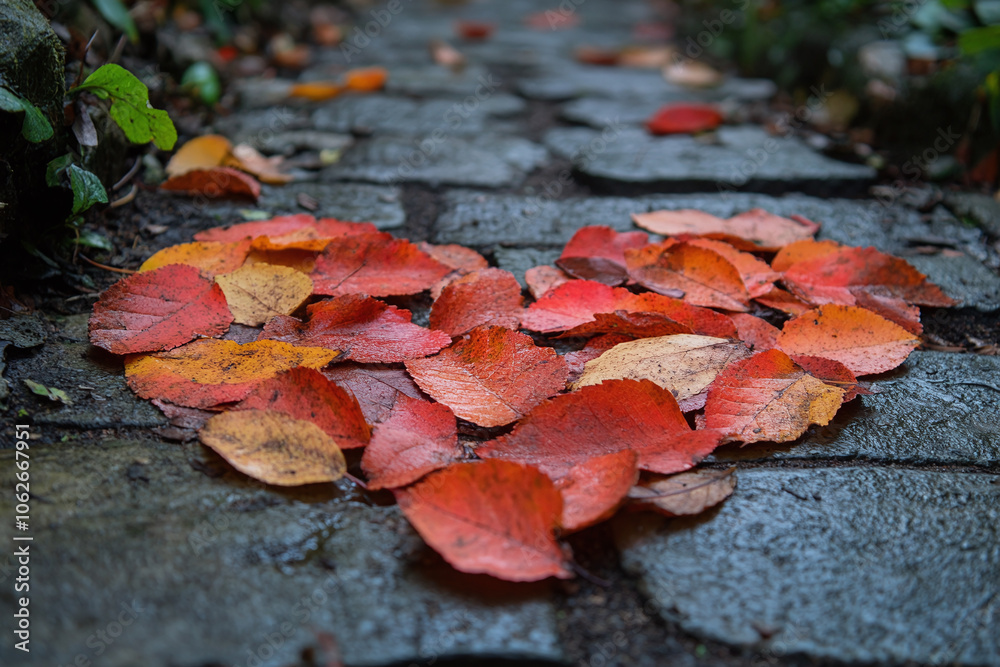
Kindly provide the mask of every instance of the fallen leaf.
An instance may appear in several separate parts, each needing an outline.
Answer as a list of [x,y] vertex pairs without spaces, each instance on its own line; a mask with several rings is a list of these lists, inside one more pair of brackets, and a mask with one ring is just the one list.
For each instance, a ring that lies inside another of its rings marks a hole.
[[443,40],[437,39],[432,39],[429,44],[429,50],[433,61],[437,64],[457,72],[461,71],[465,66],[467,62],[465,56],[449,44]]
[[400,509],[424,540],[455,568],[462,572],[487,574],[510,581],[533,581],[551,577],[568,578],[572,576],[554,535],[562,510],[561,496],[547,477],[534,468],[503,461],[484,461],[453,465],[411,486],[395,491]]
[[348,222],[330,218],[317,219],[309,214],[284,215],[265,220],[246,222],[224,227],[218,227],[199,232],[194,237],[196,241],[235,242],[247,239],[255,240],[267,237],[270,242],[270,249],[288,249],[289,244],[300,249],[321,250],[326,245],[299,247],[300,241],[307,240],[327,239],[360,234],[377,234],[378,230],[370,223]]
[[450,272],[450,268],[433,259],[411,242],[380,233],[376,234],[361,234],[338,238],[331,241],[316,260],[316,267],[312,275],[315,293],[334,296],[355,293],[363,293],[373,296],[399,295],[414,294],[428,289]]
[[295,177],[280,171],[279,167],[284,161],[283,156],[266,157],[250,145],[246,144],[239,144],[232,149],[231,157],[225,160],[225,166],[231,166],[247,172],[256,177],[263,183],[275,185],[282,185],[292,181]]
[[723,123],[723,116],[715,106],[703,104],[681,103],[674,103],[663,106],[647,121],[646,126],[649,132],[654,135],[685,134],[702,132],[715,129]]
[[856,305],[855,291],[869,290],[883,296],[892,296],[911,304],[945,307],[956,303],[905,260],[881,252],[871,247],[865,248],[843,247],[831,253],[798,262],[787,268],[783,274],[783,281],[787,288],[797,296],[815,305],[830,303],[845,305]]
[[833,418],[843,401],[845,390],[827,384],[807,373],[780,350],[774,349],[758,353],[751,358],[735,362],[720,372],[709,388],[704,415],[705,428],[723,431],[728,439],[748,443],[765,441],[786,442],[800,437],[811,424],[826,425]]
[[344,77],[345,85],[347,89],[355,92],[372,92],[380,90],[384,87],[388,77],[388,72],[385,68],[379,67],[371,67],[349,70]]
[[222,166],[225,159],[232,151],[232,144],[225,136],[213,134],[196,137],[182,145],[167,163],[165,170],[168,177],[173,178],[195,170],[209,170],[215,167]]
[[230,273],[242,266],[250,250],[250,240],[228,243],[204,242],[186,243],[167,247],[154,254],[140,266],[139,272],[149,272],[170,265],[188,265],[196,268],[206,277],[211,278],[218,274]]
[[702,469],[641,481],[629,494],[630,506],[637,509],[647,509],[656,511],[670,517],[696,515],[719,504],[731,495],[736,487],[735,467],[723,470]]
[[802,218],[784,218],[759,209],[751,210],[726,220],[704,212],[690,209],[677,210],[666,210],[631,214],[636,225],[651,232],[667,236],[686,234],[714,237],[736,237],[757,244],[757,250],[776,250],[792,242],[812,238],[818,229],[818,225]]
[[163,190],[179,192],[192,195],[202,195],[210,199],[234,197],[235,198],[248,198],[256,201],[259,197],[261,192],[260,183],[250,175],[230,167],[216,167],[209,169],[195,169],[170,178],[159,186]]
[[695,238],[688,241],[691,245],[703,247],[719,254],[729,261],[738,271],[750,297],[754,298],[766,295],[781,276],[779,272],[773,270],[768,264],[749,253],[738,250],[730,244],[718,240],[703,238]]
[[479,253],[472,249],[456,244],[435,245],[425,242],[418,243],[418,248],[439,262],[445,265],[453,271],[458,271],[464,274],[489,267],[488,261]]
[[580,530],[609,518],[625,500],[628,492],[639,478],[638,453],[626,449],[593,457],[570,468],[564,476],[554,481],[563,498],[563,510],[560,522],[564,533]]
[[843,402],[848,402],[860,395],[868,395],[872,392],[860,384],[854,373],[841,362],[821,357],[802,355],[790,355],[790,358],[806,372],[824,382],[844,389],[846,392],[843,398]]
[[523,302],[520,285],[511,273],[497,268],[489,268],[474,271],[447,284],[433,304],[429,319],[431,328],[445,332],[452,336],[458,336],[482,325],[494,325],[516,330],[519,325]]
[[573,28],[580,24],[581,18],[573,11],[566,10],[559,8],[554,8],[549,10],[533,13],[526,16],[524,20],[525,25],[530,28],[536,30],[560,30]]
[[685,470],[695,465],[716,447],[720,438],[719,432],[692,431],[670,392],[647,380],[609,380],[609,381],[556,397],[539,405],[517,424],[511,433],[487,442],[475,450],[481,458],[500,458],[536,466],[544,473],[556,479],[565,477],[571,468],[598,456],[623,450],[637,452],[639,468],[665,474]]
[[258,384],[233,410],[263,410],[283,413],[293,418],[312,422],[333,439],[341,449],[350,449],[363,447],[370,442],[371,432],[358,402],[352,394],[334,383],[317,370],[305,367],[299,367],[281,373]]
[[400,395],[388,418],[374,428],[372,438],[362,457],[361,466],[368,478],[368,488],[372,490],[401,487],[414,482],[431,472],[444,468],[464,457],[464,451],[458,442],[456,418],[449,408],[440,404],[411,398],[405,395]]
[[129,385],[136,394],[145,399],[160,398],[184,407],[206,408],[243,399],[261,382],[289,369],[299,366],[321,368],[338,355],[336,351],[317,348],[297,347],[278,341],[260,341],[241,345],[235,342],[215,339],[201,339],[166,352],[127,356],[125,363],[126,377]]
[[225,333],[233,319],[221,289],[206,278],[195,267],[176,264],[143,273],[134,274],[116,283],[103,293],[95,305],[89,321],[89,335],[91,343],[115,354],[129,354],[171,349],[201,336],[210,337]]
[[629,274],[635,281],[656,292],[670,296],[682,296],[683,300],[694,305],[718,308],[735,311],[744,311],[748,309],[749,295],[739,272],[729,260],[713,250],[682,242],[665,247],[654,244],[638,249],[625,251]]
[[281,412],[257,410],[222,413],[211,418],[199,432],[200,440],[215,451],[240,472],[269,484],[287,486],[336,481],[346,472],[346,463],[342,453],[333,439],[312,422],[293,418]]
[[496,29],[496,24],[491,22],[467,20],[457,20],[454,26],[456,35],[466,40],[485,40],[490,38]]
[[52,401],[59,402],[68,406],[73,404],[73,402],[67,393],[63,390],[58,388],[46,386],[30,379],[23,379],[25,386],[34,394],[46,398]]
[[811,309],[811,306],[792,294],[772,284],[769,290],[764,294],[754,298],[757,302],[767,307],[793,315],[799,315]]
[[774,348],[781,330],[762,319],[745,313],[736,313],[730,316],[737,329],[739,339],[745,343],[751,350],[757,352]]
[[630,232],[620,233],[609,227],[603,226],[587,226],[579,229],[567,244],[556,262],[558,267],[570,275],[580,279],[591,280],[614,286],[625,282],[628,277],[625,259],[625,250],[644,246],[648,241],[648,235],[643,232]]
[[559,335],[559,338],[587,336],[606,334],[617,334],[631,338],[639,338],[656,337],[683,333],[690,334],[694,332],[689,327],[677,322],[662,313],[650,312],[631,313],[624,310],[619,310],[612,313],[598,313],[594,315],[595,321],[579,325]]
[[680,334],[620,343],[594,360],[587,363],[583,375],[572,387],[576,389],[616,379],[649,380],[671,392],[684,411],[701,408],[704,393],[719,372],[734,362],[749,357],[751,353],[741,342],[705,336]]
[[312,82],[293,84],[289,90],[288,96],[292,98],[299,98],[308,100],[314,102],[319,102],[326,101],[338,96],[346,90],[347,86],[341,83],[329,81],[317,81]]
[[611,49],[589,46],[580,46],[574,50],[574,58],[579,62],[590,65],[609,66],[613,66],[618,63],[619,53],[618,49]]
[[920,336],[924,330],[920,320],[920,308],[909,304],[903,299],[895,296],[879,293],[883,291],[878,287],[862,287],[851,290],[856,305],[870,310],[895,323],[916,336]]
[[857,375],[875,374],[891,370],[903,362],[920,342],[918,338],[896,324],[866,309],[854,306],[825,305],[786,322],[777,341],[777,347],[791,355],[805,355],[829,358],[840,362]]
[[822,257],[835,253],[844,246],[832,240],[817,241],[810,238],[793,242],[786,245],[779,250],[771,262],[772,269],[779,272],[784,272],[797,263]]
[[312,293],[313,285],[309,277],[291,268],[258,263],[244,266],[231,273],[215,276],[216,283],[221,287],[236,323],[252,326],[260,326],[277,316],[290,314],[300,307]]
[[526,270],[525,275],[525,282],[532,296],[537,300],[541,298],[552,290],[561,285],[574,279],[561,270],[555,267],[547,265],[541,265]]
[[484,427],[501,426],[521,418],[540,402],[564,388],[568,371],[565,361],[550,348],[536,347],[529,336],[500,327],[480,327],[473,330],[464,338],[434,357],[406,361],[407,369],[421,388],[436,400],[450,407],[458,417]]
[[620,343],[634,340],[631,336],[612,334],[603,334],[589,340],[583,348],[577,351],[567,353],[563,356],[569,370],[569,375],[567,382],[574,383],[578,380],[584,371],[585,363],[597,358],[603,353]]
[[714,87],[722,83],[723,75],[717,70],[706,64],[696,60],[685,60],[666,65],[663,69],[663,76],[670,83],[690,88],[707,88]]
[[275,317],[265,327],[259,339],[278,340],[304,347],[319,347],[341,350],[342,358],[364,363],[393,363],[434,354],[451,344],[451,337],[443,332],[429,330],[412,323],[410,312],[363,295],[350,294],[312,304],[307,309],[308,317],[305,323],[291,317]]
[[425,399],[424,395],[405,370],[386,366],[370,364],[343,363],[334,365],[322,370],[323,375],[352,394],[358,402],[367,422],[371,424],[379,423],[388,418],[394,405],[402,395],[417,399]]

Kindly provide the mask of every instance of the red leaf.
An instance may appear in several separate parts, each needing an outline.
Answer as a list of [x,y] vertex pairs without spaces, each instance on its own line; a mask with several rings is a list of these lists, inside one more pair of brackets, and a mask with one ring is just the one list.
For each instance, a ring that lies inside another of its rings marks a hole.
[[662,313],[649,312],[631,313],[623,310],[619,310],[612,313],[595,313],[595,321],[579,325],[559,335],[558,338],[588,336],[603,334],[618,334],[631,338],[644,338],[686,333],[693,333],[690,327],[677,322]]
[[609,518],[624,501],[629,491],[639,478],[638,453],[626,449],[591,458],[569,469],[566,475],[554,481],[563,498],[563,509],[561,522],[564,532],[576,531]]
[[661,135],[683,133],[695,133],[714,129],[722,123],[724,117],[714,106],[700,104],[677,103],[667,105],[659,109],[647,122],[647,127],[650,133],[656,135]]
[[274,246],[282,246],[293,239],[300,240],[306,237],[317,239],[325,239],[365,233],[379,233],[372,223],[345,222],[332,218],[317,219],[307,214],[294,214],[285,216],[278,216],[267,220],[246,222],[224,227],[217,227],[202,231],[194,235],[195,240],[202,241],[233,242],[247,238],[254,239],[268,237]]
[[312,275],[315,287],[315,293],[334,296],[355,293],[364,293],[373,296],[402,295],[418,293],[429,288],[451,271],[448,267],[433,259],[410,242],[394,238],[387,234],[361,234],[334,239],[317,258],[316,267]]
[[457,20],[454,27],[456,34],[463,39],[470,40],[483,40],[487,39],[492,35],[496,28],[496,24],[490,22],[467,20]]
[[457,416],[481,426],[491,427],[507,424],[522,417],[537,404],[564,388],[568,372],[565,361],[550,348],[536,347],[529,336],[500,327],[480,327],[471,331],[468,336],[434,357],[406,361],[406,367],[420,387],[436,400],[450,407]]
[[765,306],[793,315],[799,315],[811,309],[811,306],[792,294],[778,287],[771,285],[768,292],[755,298],[757,302]]
[[851,292],[855,299],[858,306],[868,309],[897,324],[911,333],[918,336],[922,333],[923,329],[920,319],[920,311],[919,307],[907,304],[905,300],[897,297],[876,293],[882,291],[877,288],[852,288]]
[[634,339],[630,336],[611,334],[604,334],[589,340],[581,350],[567,353],[563,357],[566,362],[570,373],[568,382],[573,383],[577,381],[582,373],[587,362],[597,358],[603,353],[620,343]]
[[847,402],[852,400],[859,395],[868,395],[873,393],[860,385],[854,373],[839,361],[819,357],[803,355],[793,355],[789,357],[806,372],[826,383],[843,388],[847,392],[842,401]]
[[464,451],[457,439],[457,424],[454,414],[444,405],[411,398],[401,393],[388,418],[374,428],[371,440],[362,457],[361,466],[368,478],[368,488],[373,490],[400,487],[414,482],[432,471],[444,468],[463,457]]
[[451,343],[451,337],[442,332],[429,330],[411,323],[411,312],[363,295],[350,294],[312,304],[308,308],[308,319],[304,323],[290,316],[276,316],[267,323],[259,339],[278,340],[302,346],[328,348],[343,351],[342,358],[365,363],[376,362],[398,362],[434,354]]
[[781,274],[771,269],[768,264],[749,253],[740,251],[726,242],[706,238],[696,239],[689,240],[690,244],[709,249],[719,254],[728,260],[738,271],[751,298],[767,294],[775,281],[781,278]]
[[173,264],[152,271],[132,275],[114,284],[102,294],[89,321],[89,335],[92,343],[115,354],[127,354],[171,349],[188,342],[199,336],[211,337],[225,332],[233,319],[221,289],[209,279],[203,278],[197,268],[185,265]]
[[683,300],[694,305],[737,311],[748,310],[749,295],[739,272],[729,260],[716,252],[684,242],[666,246],[652,244],[641,249],[626,251],[626,258],[630,276],[637,282],[654,291],[671,296],[683,296]]
[[745,343],[753,351],[760,351],[772,349],[776,346],[777,339],[781,332],[778,328],[760,318],[744,313],[736,313],[730,317],[736,326],[739,339]]
[[480,325],[494,325],[514,329],[518,327],[523,304],[520,285],[511,273],[497,268],[488,268],[472,272],[449,283],[434,303],[430,313],[430,328],[445,332],[452,336],[461,335]]
[[500,437],[477,448],[476,453],[482,458],[501,458],[537,466],[543,472],[556,479],[564,477],[572,467],[598,456],[627,449],[639,453],[639,468],[662,473],[678,472],[692,467],[717,446],[721,434],[691,430],[671,393],[648,380],[611,380],[545,401],[518,423],[510,434]]
[[872,290],[877,294],[896,297],[909,303],[931,306],[952,306],[956,303],[905,260],[882,253],[873,248],[842,247],[834,252],[795,263],[784,272],[783,281],[793,293],[811,303],[818,305],[828,303],[854,306],[857,302],[854,292],[860,289]]
[[626,281],[628,277],[625,261],[625,249],[643,247],[648,241],[648,235],[643,232],[632,232],[620,233],[609,227],[603,226],[588,226],[578,230],[564,248],[560,257],[556,262],[557,266],[568,274],[577,278],[596,281],[609,285],[618,285]]
[[210,198],[243,197],[255,200],[260,196],[261,188],[260,183],[250,175],[236,169],[228,167],[215,167],[210,169],[195,169],[170,178],[159,187],[164,190],[182,192],[188,194],[200,194]]
[[471,573],[483,573],[511,581],[534,581],[553,576],[561,578],[571,577],[561,550],[554,537],[562,509],[562,499],[551,481],[536,469],[504,461],[485,461],[453,465],[409,487],[395,491],[400,509],[424,540],[458,570]]
[[819,225],[799,216],[784,218],[759,209],[751,210],[726,220],[698,210],[685,209],[676,211],[664,210],[632,214],[633,221],[640,227],[654,233],[669,236],[691,234],[710,237],[728,241],[730,236],[745,240],[757,245],[740,249],[775,250],[795,241],[812,238],[818,229]]
[[416,399],[425,399],[424,395],[405,370],[377,365],[346,363],[332,366],[322,370],[323,375],[352,394],[358,402],[367,422],[373,424],[381,422],[388,418],[397,401],[404,395]]
[[892,322],[866,309],[853,306],[825,305],[786,322],[776,345],[787,354],[817,356],[839,361],[857,375],[880,373],[894,368],[903,362],[920,342],[918,338]]
[[735,337],[736,331],[730,319],[725,315],[659,294],[635,294],[623,288],[614,288],[592,281],[573,280],[555,288],[530,306],[522,315],[522,327],[533,331],[552,332],[569,330],[595,320],[598,313],[613,313],[621,309],[631,313],[659,313],[699,334],[720,337]]
[[772,270],[783,272],[798,262],[819,258],[836,252],[844,246],[832,240],[817,241],[812,239],[807,239],[791,243],[781,248],[771,262]]
[[456,244],[434,245],[422,241],[418,246],[420,250],[426,253],[431,257],[454,271],[458,271],[464,274],[480,269],[488,268],[489,263],[481,254],[472,249]]
[[780,350],[775,349],[758,353],[751,358],[735,362],[718,374],[709,389],[705,407],[704,422],[707,428],[722,431],[731,439],[747,443],[765,441],[784,442],[796,439],[812,424],[827,425],[842,404],[845,389],[828,385],[807,373]]
[[256,386],[250,394],[232,409],[237,410],[263,410],[280,412],[297,419],[312,422],[333,438],[340,449],[360,448],[366,445],[370,438],[370,429],[356,399],[349,393],[326,378],[319,372],[310,368],[298,367],[264,381]]
[[531,294],[536,300],[541,298],[552,290],[561,285],[572,280],[573,278],[560,269],[547,265],[543,265],[529,268],[525,273],[525,281]]

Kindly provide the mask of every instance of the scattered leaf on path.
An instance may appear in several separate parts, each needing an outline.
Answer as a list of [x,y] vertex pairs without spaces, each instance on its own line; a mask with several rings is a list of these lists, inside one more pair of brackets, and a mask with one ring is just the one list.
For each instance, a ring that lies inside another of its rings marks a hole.
[[730,316],[737,329],[739,339],[745,343],[751,350],[757,352],[774,348],[781,330],[762,319],[745,313],[736,313]]
[[237,323],[252,326],[259,326],[280,315],[287,315],[295,311],[312,293],[313,285],[308,276],[291,268],[260,263],[256,263],[242,267],[231,273],[216,276],[215,280],[225,294],[225,299]]
[[626,252],[629,274],[635,281],[656,292],[669,296],[678,297],[694,305],[737,311],[748,310],[749,294],[739,271],[730,261],[715,251],[687,243],[677,243],[666,247],[653,244],[643,248]]
[[646,123],[648,131],[654,135],[685,134],[696,133],[714,129],[723,123],[723,116],[715,106],[703,104],[679,103],[673,103],[660,108]]
[[686,234],[706,236],[733,236],[757,244],[760,250],[775,250],[795,241],[812,238],[819,226],[803,218],[795,219],[781,217],[759,209],[750,210],[726,220],[698,210],[685,209],[681,210],[666,210],[631,214],[636,225],[651,232],[667,236]]
[[659,477],[641,482],[629,492],[630,506],[637,509],[647,509],[656,511],[671,517],[697,515],[722,502],[732,494],[736,487],[735,467],[723,470],[704,469],[679,473],[668,477]]
[[206,277],[213,277],[218,274],[231,273],[243,265],[250,248],[250,240],[245,240],[231,243],[197,242],[181,244],[164,248],[153,255],[140,266],[139,272],[147,272],[173,264],[182,264],[195,267]]
[[570,468],[564,476],[554,481],[563,498],[563,509],[561,523],[564,532],[577,531],[609,518],[624,501],[630,488],[635,484],[639,476],[638,461],[640,456],[634,451],[626,449],[593,457]]
[[210,169],[195,169],[170,178],[159,186],[163,190],[179,192],[194,195],[202,195],[210,199],[219,198],[247,198],[255,201],[259,198],[261,191],[260,183],[250,175],[230,167],[215,167]]
[[541,298],[555,288],[565,283],[570,282],[573,278],[560,269],[549,265],[541,265],[526,270],[524,278],[528,288],[533,297],[537,300]]
[[628,277],[625,259],[625,250],[644,246],[648,241],[648,235],[643,232],[628,232],[622,233],[605,226],[587,226],[578,230],[564,248],[556,264],[561,269],[571,276],[582,279],[595,281],[609,285],[618,285],[626,281]]
[[222,413],[209,419],[199,434],[202,442],[217,452],[240,472],[269,484],[287,486],[336,481],[341,478],[346,470],[346,463],[340,449],[332,438],[311,422],[293,418],[281,412],[257,410]]
[[387,234],[360,234],[335,239],[329,243],[317,259],[315,269],[312,276],[316,293],[334,296],[357,293],[379,296],[415,294],[428,289],[450,272],[450,268],[435,260],[408,241],[394,238]]
[[536,469],[505,461],[483,461],[453,465],[411,486],[396,491],[396,498],[403,513],[424,540],[458,570],[471,573],[483,573],[511,581],[534,581],[553,576],[561,578],[571,577],[565,558],[554,536],[562,510],[562,499],[550,480]]
[[24,379],[23,382],[33,394],[46,398],[52,401],[56,401],[68,406],[73,404],[73,402],[65,391],[61,389],[53,387],[49,387],[30,379]]
[[425,396],[406,371],[401,369],[382,365],[349,363],[332,365],[322,371],[323,375],[352,394],[358,402],[367,422],[371,424],[379,423],[388,418],[396,402],[404,395],[412,398],[425,400]]
[[169,160],[165,168],[168,177],[173,178],[195,170],[206,170],[222,166],[225,159],[232,151],[232,144],[226,137],[215,134],[196,137],[182,145]]
[[494,325],[516,330],[519,325],[523,302],[520,285],[512,273],[496,268],[488,268],[475,271],[454,280],[445,287],[432,306],[429,320],[431,328],[445,332],[452,336],[458,336],[482,325]]

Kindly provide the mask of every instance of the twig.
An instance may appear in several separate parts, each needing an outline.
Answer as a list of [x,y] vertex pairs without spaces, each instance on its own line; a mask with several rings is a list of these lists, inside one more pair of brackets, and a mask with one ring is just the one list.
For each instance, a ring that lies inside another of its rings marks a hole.
[[79,256],[88,263],[98,268],[113,272],[127,274],[134,274],[138,271],[108,266],[95,261],[80,253]]
[[353,482],[358,486],[364,490],[368,491],[368,485],[362,480],[358,478],[347,472],[345,472],[344,477]]
[[124,205],[134,200],[138,191],[137,185],[133,184],[131,190],[125,195],[114,201],[109,204],[109,208],[116,208]]
[[115,63],[120,58],[125,46],[126,40],[126,35],[123,33],[117,43],[115,48],[107,62],[110,63]]
[[116,183],[112,187],[112,191],[116,191],[123,187],[137,172],[141,164],[141,158],[137,157],[134,163],[127,173]]
[[81,84],[83,80],[84,68],[87,55],[91,47],[99,32],[99,30],[95,30],[95,31],[85,47],[81,60],[79,71],[75,80],[71,88],[75,88]]

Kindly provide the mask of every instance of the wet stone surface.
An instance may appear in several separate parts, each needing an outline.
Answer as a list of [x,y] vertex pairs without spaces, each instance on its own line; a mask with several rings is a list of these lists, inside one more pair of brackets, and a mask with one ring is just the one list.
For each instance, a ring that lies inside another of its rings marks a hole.
[[639,579],[664,616],[697,635],[755,648],[760,656],[804,655],[852,663],[905,662],[969,665],[996,664],[1000,659],[998,572],[1000,565],[1000,476],[871,468],[813,468],[804,470],[764,469],[740,471],[737,492],[718,510],[692,520],[665,520],[649,515],[628,516],[616,526],[624,566]]
[[831,459],[853,460],[857,459],[882,463],[969,465],[1000,468],[1000,381],[1000,358],[926,351],[913,353],[901,367],[874,379],[873,384],[877,394],[859,397],[844,406],[828,427],[815,427],[801,440],[785,445],[761,444],[746,446],[730,445],[715,452],[710,460],[721,462],[760,460]]
[[[305,487],[291,491],[264,487],[228,470],[221,461],[200,451],[200,445],[183,446],[152,441],[114,440],[82,448],[36,445],[31,449],[33,465],[47,473],[33,478],[32,491],[46,501],[34,504],[33,535],[32,575],[44,584],[32,588],[31,613],[48,621],[32,629],[32,664],[70,664],[80,655],[95,662],[99,630],[117,637],[101,650],[99,664],[108,667],[198,667],[210,664],[266,666],[297,664],[304,649],[322,646],[324,635],[335,637],[349,665],[378,665],[458,656],[561,659],[548,583],[514,587],[481,577],[457,575],[424,546],[395,507],[373,507],[352,494],[348,484]],[[3,485],[14,487],[13,450],[0,451]],[[0,646],[0,664],[25,665],[10,641]],[[0,605],[13,608],[13,587],[0,590]],[[4,526],[1,537],[10,543],[11,527]]]
[[596,187],[621,194],[640,194],[646,192],[678,192],[705,191],[714,192],[749,191],[779,194],[792,191],[829,196],[863,194],[876,175],[872,168],[836,161],[823,156],[794,137],[773,137],[763,129],[755,126],[720,127],[715,133],[698,137],[680,136],[653,138],[644,130],[616,124],[606,126],[602,131],[586,128],[556,128],[545,136],[545,145],[556,155],[573,160],[582,180]]

